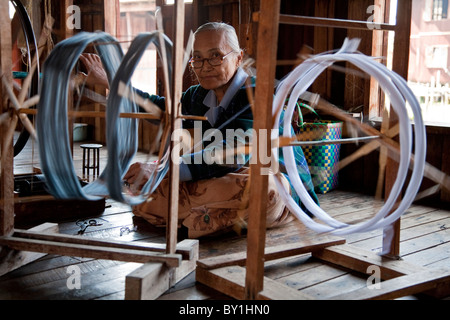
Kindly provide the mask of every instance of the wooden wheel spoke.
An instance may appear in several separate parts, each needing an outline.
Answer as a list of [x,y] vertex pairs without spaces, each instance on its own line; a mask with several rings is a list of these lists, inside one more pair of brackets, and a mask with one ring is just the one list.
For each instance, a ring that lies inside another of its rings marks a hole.
[[[14,93],[12,88],[10,84],[8,82],[5,77],[2,77],[2,82],[10,102],[19,119],[27,130],[32,136],[34,138],[36,138],[36,132],[33,125],[28,117],[24,114],[19,112],[20,109],[23,109],[23,107]],[[16,126],[12,126],[13,130]]]

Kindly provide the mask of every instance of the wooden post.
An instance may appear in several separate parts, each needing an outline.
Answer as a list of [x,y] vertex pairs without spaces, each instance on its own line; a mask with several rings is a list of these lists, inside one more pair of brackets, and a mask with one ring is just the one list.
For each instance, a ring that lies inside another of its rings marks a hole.
[[61,23],[61,32],[62,40],[63,40],[70,37],[74,35],[74,30],[71,26],[70,28],[67,23],[69,18],[72,13],[68,12],[67,12],[69,7],[73,5],[73,0],[62,0],[61,3],[60,19]]
[[[381,97],[380,88],[379,83],[375,79],[371,78],[370,81],[369,106],[368,110],[363,110],[366,114],[365,116],[370,119],[371,118],[379,117],[380,113],[379,109],[384,101]],[[383,56],[387,56],[387,45],[384,44],[387,43],[387,32],[380,30],[373,29],[372,38],[372,50],[371,55],[375,57]],[[377,20],[373,22],[384,23],[389,22],[389,17],[390,11],[387,7],[389,0],[375,0],[375,6],[378,6],[383,14],[381,22]],[[375,20],[377,17],[375,14]]]
[[[245,294],[246,299],[256,299],[258,294],[263,288],[264,266],[264,254],[266,230],[266,210],[268,187],[268,175],[262,174],[262,169],[268,168],[270,164],[262,164],[258,155],[261,151],[270,153],[271,147],[270,130],[272,126],[272,110],[277,49],[279,20],[280,0],[265,0],[260,2],[260,13],[258,31],[257,60],[257,75],[254,107],[258,111],[253,113],[255,134],[253,142],[258,144],[252,150],[259,150],[253,156],[257,158],[256,163],[250,166],[250,192],[249,215],[247,247],[246,281]],[[266,135],[266,145],[261,145],[261,138]],[[267,129],[266,133],[261,129]]]
[[[393,57],[394,64],[393,65],[393,71],[397,73],[407,81],[408,75],[409,54],[410,42],[411,19],[412,5],[412,0],[405,0],[403,1],[399,1],[397,7],[397,20],[396,24]],[[386,173],[385,192],[388,196],[395,181],[398,169],[398,164],[393,157],[388,157],[386,167]],[[390,242],[390,249],[388,255],[396,257],[400,255],[400,218],[391,227],[394,231],[394,236]],[[398,116],[391,110],[389,119],[391,128],[398,123]],[[386,247],[382,249],[385,251]]]
[[104,4],[103,4],[105,16],[104,14],[104,30],[108,33],[115,37],[117,36],[118,32],[118,24],[120,21],[120,4],[118,0],[104,0]]
[[[173,69],[171,94],[172,96],[171,124],[172,132],[181,129],[180,108],[180,103],[182,88],[183,63],[184,43],[184,19],[185,21],[184,1],[180,0],[175,0],[173,20],[174,40]],[[178,217],[178,204],[179,182],[179,163],[170,159],[169,180],[170,178],[169,187],[170,192],[169,197],[169,211],[166,236],[167,240],[167,253],[174,253],[177,245]],[[170,146],[172,154],[177,142],[171,140]]]
[[[73,36],[74,34],[74,27],[68,25],[72,14],[72,12],[68,11],[68,8],[74,5],[73,0],[64,0],[60,2],[61,4],[59,15],[60,21],[60,28],[59,33],[60,37],[60,41],[64,40]],[[73,89],[69,85],[68,96],[68,105],[67,107],[70,112],[74,109],[73,93]],[[68,120],[68,126],[69,140],[71,143],[70,148],[73,155],[73,122]]]
[[[0,236],[8,235],[12,233],[14,228],[14,197],[13,152],[13,144],[6,141],[6,133],[8,130],[9,121],[5,121],[0,127],[0,155],[1,159],[0,168]],[[12,83],[12,68],[11,70],[12,52],[11,25],[9,15],[9,0],[0,0],[0,76],[6,78],[8,83]],[[4,92],[5,88],[0,84],[0,115],[8,111],[7,95]]]

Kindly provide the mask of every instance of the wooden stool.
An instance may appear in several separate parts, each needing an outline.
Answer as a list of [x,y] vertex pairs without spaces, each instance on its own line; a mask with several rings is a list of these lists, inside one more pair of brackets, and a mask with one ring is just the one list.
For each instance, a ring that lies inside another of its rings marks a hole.
[[[93,169],[93,175],[99,175],[100,161],[100,150],[103,146],[100,144],[84,144],[79,146],[83,149],[83,162],[82,166],[83,172],[84,176],[87,169],[87,175],[89,175],[90,168],[91,169]],[[92,164],[91,166],[90,153],[91,149],[93,152],[93,159]],[[87,157],[86,155],[87,152]]]

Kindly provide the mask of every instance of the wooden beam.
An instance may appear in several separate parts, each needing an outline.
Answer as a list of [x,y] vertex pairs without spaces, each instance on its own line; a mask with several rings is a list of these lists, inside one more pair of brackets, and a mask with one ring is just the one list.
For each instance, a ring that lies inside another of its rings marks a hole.
[[402,1],[398,1],[397,8],[397,12],[396,21],[397,28],[395,34],[393,53],[393,71],[397,73],[406,80],[408,79],[409,53],[410,44],[411,24],[412,4],[412,0],[404,0]]
[[[397,28],[395,35],[393,53],[393,71],[400,75],[406,80],[408,79],[409,52],[410,44],[411,19],[412,7],[412,0],[405,0],[403,1],[398,1],[397,8]],[[389,242],[389,248],[383,248],[384,253],[388,251],[390,256],[399,256],[400,252],[400,219],[399,219],[388,227],[393,229],[394,235],[390,241],[383,241],[383,247]],[[388,197],[394,184],[398,169],[398,163],[392,159],[389,155],[393,151],[388,151],[388,156],[386,164],[385,197]],[[389,126],[394,127],[398,122],[398,116],[391,108],[389,118]],[[392,210],[396,210],[395,206]]]
[[[68,111],[68,117],[87,117],[102,118],[106,118],[106,112],[102,111]],[[120,113],[119,116],[121,118],[145,119],[153,119],[160,120],[162,115],[157,115],[146,113]],[[28,114],[37,114],[38,110],[36,109],[19,109],[19,113]]]
[[[340,28],[347,29],[365,30],[370,32],[374,29],[386,31],[395,31],[398,26],[384,23],[375,23],[366,21],[350,20],[339,19],[331,18],[324,18],[304,16],[289,15],[285,14],[280,14],[279,22],[282,24],[295,25],[302,25],[318,27]],[[259,21],[259,17],[260,13],[255,13],[253,17],[254,21]]]
[[[9,141],[5,141],[8,137],[8,133],[10,123],[7,121],[0,125],[0,155],[1,159],[0,168],[0,236],[5,236],[13,233],[14,223],[14,199],[13,152],[13,144]],[[11,67],[12,59],[12,51],[11,24],[9,16],[9,0],[0,0],[0,77],[5,77],[7,83],[12,83],[12,71]],[[9,110],[3,82],[0,86],[0,114],[9,112]]]
[[[378,81],[372,77],[370,79],[369,105],[365,107],[363,111],[369,119],[373,118],[378,117],[382,114],[382,110],[378,110],[382,107],[384,100],[381,96],[381,92],[380,87]],[[387,40],[387,32],[373,32],[372,37],[372,48],[371,55],[374,57],[378,57],[387,56],[387,46],[384,41]],[[374,3],[375,7],[378,7],[382,16],[378,17],[384,22],[389,20],[390,9],[388,6],[389,4],[384,0],[375,0]],[[374,15],[376,12],[374,10]]]
[[[258,72],[255,94],[255,106],[259,111],[254,113],[254,127],[257,139],[252,140],[258,142],[257,148],[252,149],[260,151],[261,147],[266,152],[271,150],[270,141],[270,128],[272,128],[272,109],[274,89],[275,70],[276,66],[279,19],[280,0],[265,0],[260,2],[260,13],[258,29],[258,37],[256,65]],[[250,165],[250,192],[249,215],[247,242],[247,269],[245,286],[246,288],[245,299],[255,299],[263,288],[264,266],[264,255],[266,224],[266,208],[268,188],[268,176],[261,171],[271,164],[262,165],[259,155],[255,154],[257,162]],[[263,134],[265,135],[266,145],[262,145]]]
[[396,30],[396,25],[392,25],[383,23],[374,23],[366,21],[348,20],[329,18],[322,18],[302,16],[280,15],[280,23],[295,25],[306,25],[318,27],[318,26],[336,28],[351,29],[371,31],[375,29],[387,31],[392,31]]
[[[101,247],[118,248],[132,250],[138,250],[164,253],[166,250],[166,244],[161,244],[135,241],[130,243],[131,242],[112,240],[106,240],[89,237],[82,237],[74,235],[52,234],[38,232],[34,230],[24,230],[16,229],[13,236],[19,238],[52,241],[56,242],[86,245],[103,246]],[[187,260],[192,258],[194,254],[193,249],[182,245],[178,244],[176,248],[176,253],[181,255],[183,259]]]
[[[185,10],[185,5],[183,0],[176,0],[174,5],[173,20],[174,40],[173,71],[172,78],[171,99],[172,103],[170,115],[171,132],[181,129],[182,125],[179,116],[181,112],[181,97],[183,82],[183,68],[184,46],[184,32]],[[179,177],[179,163],[176,161],[170,161],[169,174],[169,207],[166,236],[167,247],[167,253],[173,253],[176,249],[178,227]],[[175,150],[178,142],[171,139],[170,146],[171,154]]]
[[55,241],[40,240],[34,239],[19,238],[11,236],[0,237],[0,245],[8,247],[15,250],[28,251],[71,256],[113,260],[129,262],[137,262],[141,263],[154,262],[162,262],[171,267],[178,267],[181,262],[181,255],[175,254],[164,254],[151,252],[143,250],[134,250],[110,247],[83,244],[63,243]]

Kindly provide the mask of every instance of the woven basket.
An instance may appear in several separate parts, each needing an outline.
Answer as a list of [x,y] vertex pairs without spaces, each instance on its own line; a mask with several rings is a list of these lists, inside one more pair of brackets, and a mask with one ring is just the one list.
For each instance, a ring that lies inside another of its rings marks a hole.
[[[310,170],[313,183],[317,193],[325,194],[338,186],[338,167],[340,151],[340,144],[329,144],[331,145],[315,146],[306,146],[302,147],[306,159]],[[298,133],[314,132],[315,140],[334,140],[341,139],[342,135],[342,122],[326,120],[320,120],[320,122],[314,123],[304,123],[298,127]]]

